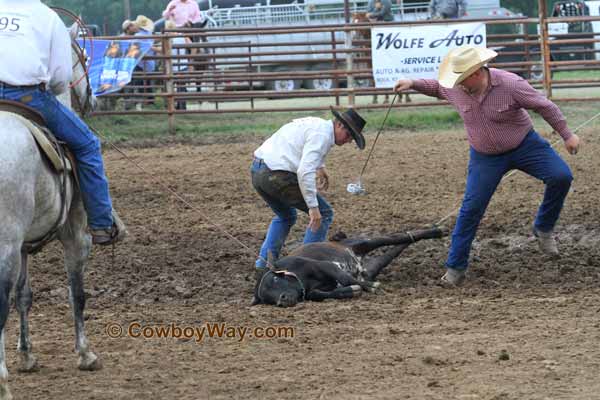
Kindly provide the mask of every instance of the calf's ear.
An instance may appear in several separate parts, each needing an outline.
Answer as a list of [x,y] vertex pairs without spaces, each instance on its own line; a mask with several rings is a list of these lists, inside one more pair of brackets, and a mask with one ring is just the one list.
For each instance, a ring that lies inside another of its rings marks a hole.
[[262,301],[260,300],[258,292],[262,278],[266,271],[266,267],[265,269],[257,270],[255,276],[256,281],[255,279],[254,293],[253,300],[251,306],[257,305],[262,303]]

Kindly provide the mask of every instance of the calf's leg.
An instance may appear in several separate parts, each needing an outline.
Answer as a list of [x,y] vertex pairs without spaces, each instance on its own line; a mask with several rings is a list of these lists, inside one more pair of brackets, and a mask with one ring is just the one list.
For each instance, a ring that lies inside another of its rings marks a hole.
[[397,234],[364,240],[357,240],[349,239],[342,242],[353,250],[356,255],[361,256],[365,255],[374,250],[380,247],[385,246],[405,244],[410,244],[424,239],[440,238],[447,235],[447,231],[442,228],[434,227],[436,228],[426,229]]
[[350,285],[352,286],[340,287],[330,291],[312,290],[307,294],[306,299],[312,301],[321,301],[327,299],[344,299],[349,298],[358,297],[362,294],[362,290],[361,286],[357,285]]
[[379,273],[387,266],[407,248],[411,244],[409,243],[407,244],[402,244],[394,247],[388,250],[382,255],[369,260],[365,267],[367,271],[367,279],[371,281],[375,280]]

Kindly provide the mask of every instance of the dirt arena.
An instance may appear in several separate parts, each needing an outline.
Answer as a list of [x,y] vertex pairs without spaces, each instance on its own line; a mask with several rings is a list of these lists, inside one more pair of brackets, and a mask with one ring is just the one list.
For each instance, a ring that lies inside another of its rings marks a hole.
[[[379,277],[384,290],[353,300],[303,304],[287,310],[268,306],[250,307],[253,285],[253,254],[258,250],[271,215],[249,184],[249,167],[252,151],[261,141],[125,149],[128,155],[148,171],[143,173],[116,152],[107,150],[105,156],[115,202],[133,236],[114,250],[95,248],[86,275],[88,338],[105,367],[99,372],[78,372],[74,351],[74,334],[59,246],[54,244],[30,262],[35,305],[31,313],[32,342],[42,370],[28,374],[17,372],[18,317],[12,310],[6,336],[11,388],[16,399],[502,399],[598,399],[600,362],[600,175],[598,171],[600,144],[597,134],[583,131],[585,145],[576,157],[565,156],[577,176],[558,227],[561,258],[551,260],[540,255],[530,230],[544,185],[520,173],[504,181],[489,207],[475,243],[468,284],[462,289],[444,289],[438,285],[449,239],[424,241],[411,246]],[[351,235],[369,235],[414,229],[435,223],[458,207],[464,186],[468,147],[462,132],[435,133],[384,132],[363,181],[367,196],[349,196],[345,186],[358,175],[367,155],[350,146],[334,149],[328,158],[331,186],[327,194],[336,212],[331,232],[342,230]],[[245,338],[236,335],[195,338],[145,338],[157,327],[202,328],[208,323],[233,328],[249,328]],[[258,329],[292,327],[294,337],[258,338]],[[307,218],[302,216],[288,241],[288,249],[299,245]],[[179,194],[196,209],[187,208],[161,188],[157,179]],[[245,249],[222,231],[233,236],[249,248]]]

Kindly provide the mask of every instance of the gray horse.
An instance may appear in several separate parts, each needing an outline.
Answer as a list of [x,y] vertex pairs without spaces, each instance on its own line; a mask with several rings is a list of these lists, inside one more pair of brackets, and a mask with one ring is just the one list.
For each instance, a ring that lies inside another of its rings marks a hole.
[[[83,283],[84,265],[91,251],[91,237],[87,231],[87,219],[82,200],[72,176],[66,177],[66,212],[61,214],[61,179],[42,158],[35,141],[20,117],[7,112],[0,112],[0,210],[3,222],[0,226],[0,399],[10,399],[5,352],[5,326],[9,311],[10,290],[15,286],[16,307],[20,316],[20,333],[18,345],[21,361],[20,371],[34,371],[38,369],[29,336],[28,314],[32,304],[32,292],[28,275],[27,261],[28,255],[23,243],[34,241],[47,234],[62,215],[57,234],[64,248],[64,263],[68,276],[70,301],[74,316],[76,339],[75,349],[79,356],[78,367],[82,370],[96,370],[101,368],[100,360],[91,350],[84,331],[84,311],[85,299]],[[79,83],[72,90],[78,104],[85,104],[90,92],[88,79],[80,79],[85,73],[80,59],[81,54],[76,44],[73,49],[74,81]],[[76,33],[76,27],[71,27],[70,32],[74,41]]]

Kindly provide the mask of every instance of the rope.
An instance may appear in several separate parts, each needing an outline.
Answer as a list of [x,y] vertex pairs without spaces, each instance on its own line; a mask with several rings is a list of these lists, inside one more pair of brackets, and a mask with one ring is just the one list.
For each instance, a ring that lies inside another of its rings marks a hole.
[[372,145],[367,158],[359,176],[358,181],[361,182],[361,179],[373,152],[374,148],[381,133],[384,127],[386,121],[395,101],[398,95],[398,93],[396,93],[393,98],[388,108],[383,121],[375,138]]
[[[600,116],[600,111],[598,113],[575,128],[572,132],[575,133],[588,124]],[[458,207],[438,221],[434,226],[440,225],[452,216],[456,214],[460,209],[460,207]],[[501,179],[500,183],[511,176],[515,174],[518,170],[513,170],[507,174]],[[561,142],[561,139],[558,139],[552,143],[551,142],[551,147],[553,147],[557,144]]]
[[[88,65],[85,64],[85,54],[84,55],[83,59],[78,56],[78,63],[81,63],[84,73],[76,82],[72,82],[69,86],[70,89],[76,86],[85,78],[89,77],[89,69],[92,63],[93,57],[93,40],[91,35],[83,35],[82,38],[83,45],[82,48],[82,53],[85,53],[85,52],[86,38],[90,41],[90,55],[89,60],[90,60]],[[53,6],[51,9],[60,14],[62,14],[72,19],[77,25],[81,30],[82,32],[86,32],[85,24],[82,18],[79,17],[69,10],[61,7]],[[76,63],[73,67],[73,69],[78,66]]]

